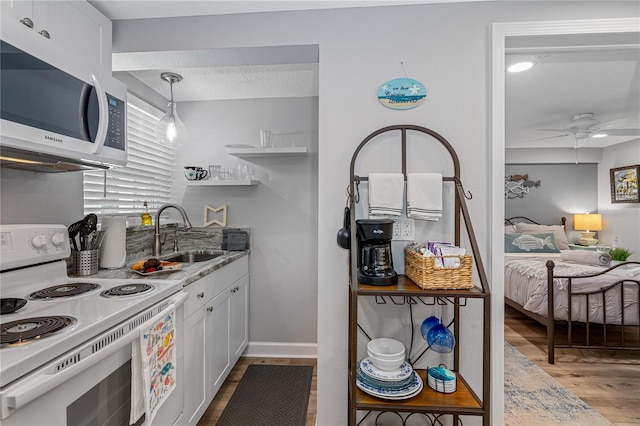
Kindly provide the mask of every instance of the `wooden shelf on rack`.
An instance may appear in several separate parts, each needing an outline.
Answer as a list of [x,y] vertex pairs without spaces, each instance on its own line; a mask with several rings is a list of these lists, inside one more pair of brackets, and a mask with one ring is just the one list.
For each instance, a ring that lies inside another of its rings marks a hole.
[[244,180],[218,180],[213,179],[209,180],[189,181],[186,186],[253,186],[258,185],[258,181],[256,180],[242,179]]
[[480,298],[486,297],[486,293],[482,292],[480,288],[476,287],[466,290],[427,290],[423,289],[413,282],[410,278],[403,275],[399,275],[397,285],[380,286],[358,283],[358,288],[357,293],[361,296],[413,296],[436,297],[457,297]]
[[422,391],[414,397],[404,400],[386,400],[374,397],[364,392],[358,388],[356,391],[356,406],[358,410],[386,411],[409,412],[440,413],[456,414],[461,415],[467,414],[472,415],[482,415],[484,411],[482,404],[459,373],[457,376],[457,390],[452,393],[444,393],[438,392],[430,388],[426,382],[426,370],[416,370],[417,373],[425,383]]
[[275,148],[227,148],[227,153],[234,156],[242,158],[263,157],[280,157],[301,156],[305,156],[309,153],[306,147],[277,147]]

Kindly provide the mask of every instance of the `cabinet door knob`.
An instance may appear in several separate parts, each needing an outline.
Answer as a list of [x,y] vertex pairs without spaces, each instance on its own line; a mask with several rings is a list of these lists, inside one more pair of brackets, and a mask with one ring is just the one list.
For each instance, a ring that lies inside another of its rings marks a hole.
[[206,309],[208,312],[212,312],[213,311],[213,307],[209,307]]
[[24,24],[26,26],[30,28],[33,28],[34,25],[32,20],[30,18],[26,17],[20,20],[20,22]]
[[50,39],[50,34],[45,30],[41,30],[39,33],[39,34],[48,39]]
[[196,297],[199,298],[203,298],[204,296],[204,292],[200,292],[196,294]]

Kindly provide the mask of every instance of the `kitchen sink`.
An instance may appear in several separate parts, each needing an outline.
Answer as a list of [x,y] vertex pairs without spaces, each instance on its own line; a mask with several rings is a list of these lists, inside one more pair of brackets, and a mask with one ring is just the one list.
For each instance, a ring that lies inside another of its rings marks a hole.
[[222,253],[214,251],[202,250],[196,250],[192,251],[181,252],[165,256],[163,256],[161,260],[173,262],[188,263],[193,263],[207,261],[213,259],[222,255]]

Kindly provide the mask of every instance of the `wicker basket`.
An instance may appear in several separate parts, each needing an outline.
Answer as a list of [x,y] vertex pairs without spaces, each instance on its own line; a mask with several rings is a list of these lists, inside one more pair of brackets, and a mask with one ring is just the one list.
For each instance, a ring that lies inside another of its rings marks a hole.
[[[460,256],[423,256],[410,249],[405,249],[405,275],[415,282],[421,288],[427,290],[454,289],[458,290],[465,289],[470,289],[474,287],[472,279],[472,256],[468,255]],[[434,265],[434,260],[439,257],[441,258],[450,257],[460,257],[460,268],[443,268]]]

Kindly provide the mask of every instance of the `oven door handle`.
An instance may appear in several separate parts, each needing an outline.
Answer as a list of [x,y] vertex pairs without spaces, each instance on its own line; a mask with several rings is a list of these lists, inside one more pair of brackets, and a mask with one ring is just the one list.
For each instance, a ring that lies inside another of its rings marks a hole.
[[[20,385],[13,389],[7,394],[6,399],[7,407],[12,411],[17,410],[78,374],[118,351],[140,337],[140,329],[136,328],[123,336],[117,340],[116,344],[108,345],[104,348],[96,352],[85,357],[75,364],[59,372],[41,375],[37,374],[21,382]],[[181,292],[170,299],[170,303],[175,304],[176,308],[183,304],[188,297],[187,293]],[[96,342],[93,340],[83,345],[79,352],[91,347]]]

